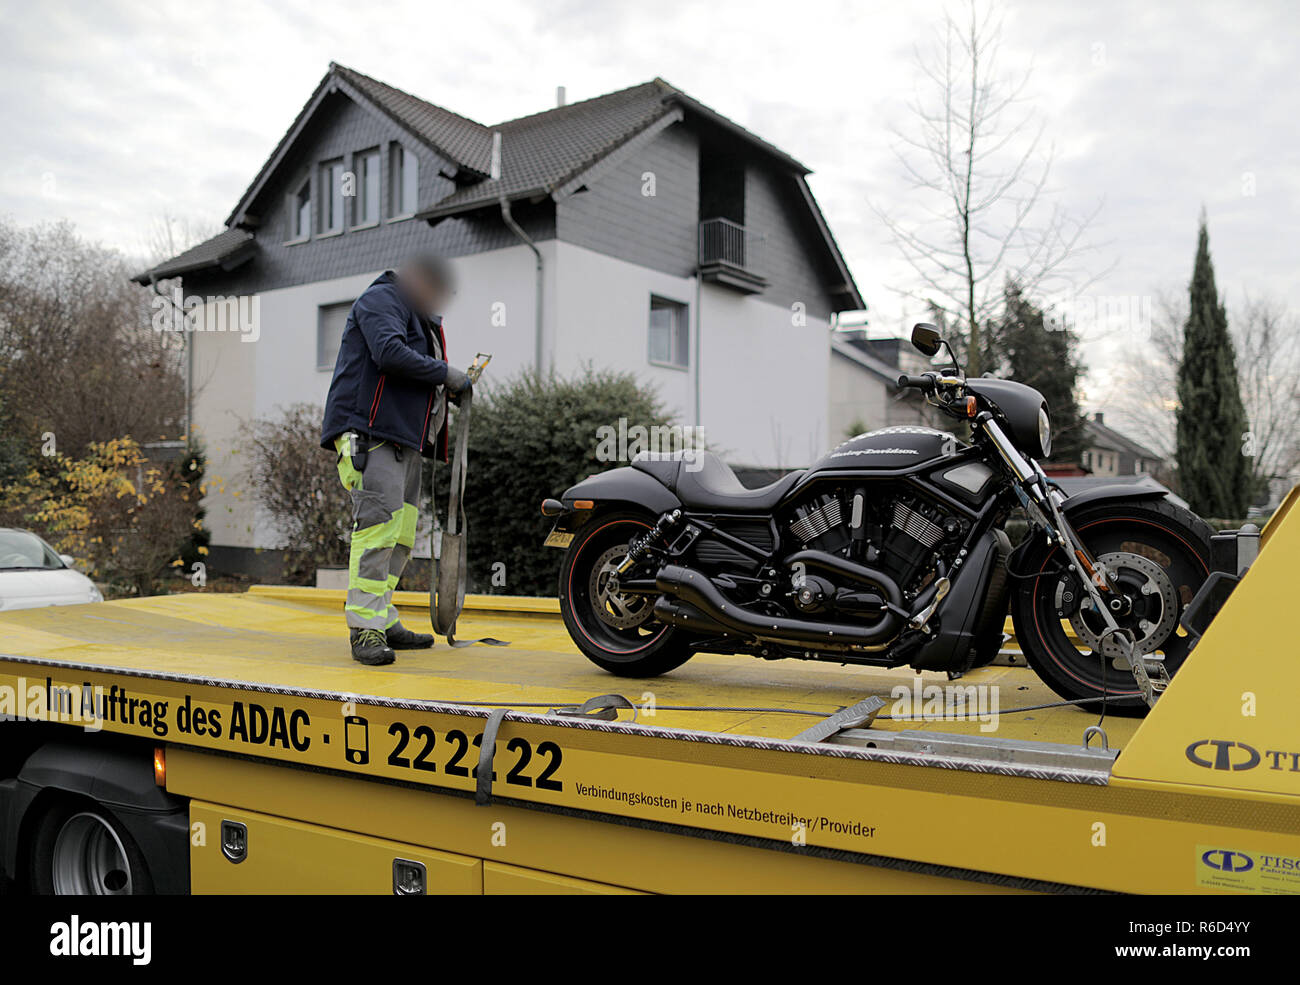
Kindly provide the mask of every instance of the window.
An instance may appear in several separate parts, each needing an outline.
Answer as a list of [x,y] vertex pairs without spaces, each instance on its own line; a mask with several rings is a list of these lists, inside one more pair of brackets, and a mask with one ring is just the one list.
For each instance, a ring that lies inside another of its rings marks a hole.
[[650,303],[649,342],[649,360],[654,363],[681,368],[689,367],[689,328],[688,309],[685,304],[652,296]]
[[326,233],[340,231],[343,227],[343,165],[340,160],[321,165],[321,208],[321,232]]
[[414,214],[417,207],[418,173],[418,160],[414,155],[409,153],[399,144],[393,143],[391,150],[390,184],[391,194],[391,216],[395,218]]
[[352,306],[352,302],[335,303],[318,307],[317,346],[317,370],[330,370],[334,368],[348,316]]
[[379,218],[380,204],[380,154],[377,149],[357,155],[358,194],[354,219],[355,224],[362,225],[377,222]]
[[292,197],[292,215],[290,235],[290,239],[301,239],[310,236],[311,230],[311,195],[310,178],[306,178],[302,183],[298,190]]

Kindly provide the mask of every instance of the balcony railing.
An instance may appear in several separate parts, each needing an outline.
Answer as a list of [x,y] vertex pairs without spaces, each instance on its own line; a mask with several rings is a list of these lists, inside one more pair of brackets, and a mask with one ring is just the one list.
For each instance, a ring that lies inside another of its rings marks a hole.
[[699,223],[699,261],[701,276],[706,280],[723,284],[751,294],[761,291],[768,281],[761,275],[763,237],[742,225],[726,218],[710,218]]

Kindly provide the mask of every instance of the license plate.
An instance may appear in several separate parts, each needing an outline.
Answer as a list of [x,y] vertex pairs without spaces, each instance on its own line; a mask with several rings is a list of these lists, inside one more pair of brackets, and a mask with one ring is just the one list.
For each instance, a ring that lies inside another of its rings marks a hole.
[[565,532],[553,529],[548,535],[544,542],[544,546],[564,549],[569,547],[575,535],[570,532]]

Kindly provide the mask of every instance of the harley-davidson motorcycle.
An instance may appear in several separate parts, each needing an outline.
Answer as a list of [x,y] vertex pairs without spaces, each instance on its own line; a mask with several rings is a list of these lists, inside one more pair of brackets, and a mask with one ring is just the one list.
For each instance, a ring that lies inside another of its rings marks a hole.
[[[810,466],[760,488],[745,488],[722,460],[704,451],[638,455],[630,465],[592,476],[542,504],[543,514],[557,519],[547,545],[567,547],[558,583],[562,617],[576,645],[593,663],[619,676],[649,677],[673,670],[699,651],[946,671],[952,678],[990,662],[1002,647],[1008,607],[1019,645],[1038,676],[1067,701],[1104,698],[1113,708],[1152,705],[1193,643],[1179,617],[1210,573],[1210,527],[1155,486],[1110,485],[1067,497],[1038,464],[1051,453],[1051,423],[1044,397],[1028,385],[994,378],[967,379],[935,326],[920,324],[913,329],[913,346],[930,358],[946,352],[949,368],[899,377],[898,386],[920,391],[939,412],[968,424],[970,440],[923,426],[888,427],[851,438]],[[1028,535],[1013,551],[1005,527],[1013,512],[1028,519]]]

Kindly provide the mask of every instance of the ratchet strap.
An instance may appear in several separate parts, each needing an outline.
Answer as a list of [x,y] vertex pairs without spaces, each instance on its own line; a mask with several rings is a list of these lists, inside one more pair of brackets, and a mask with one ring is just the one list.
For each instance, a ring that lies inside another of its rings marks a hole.
[[[434,633],[445,637],[449,646],[458,648],[478,643],[504,647],[508,642],[489,637],[475,640],[455,640],[454,635],[457,620],[463,608],[467,579],[467,529],[464,507],[464,494],[467,465],[467,443],[473,396],[472,386],[461,392],[451,456],[450,490],[446,523],[431,552],[430,617]],[[430,487],[434,526],[438,528],[436,481],[436,465]]]

